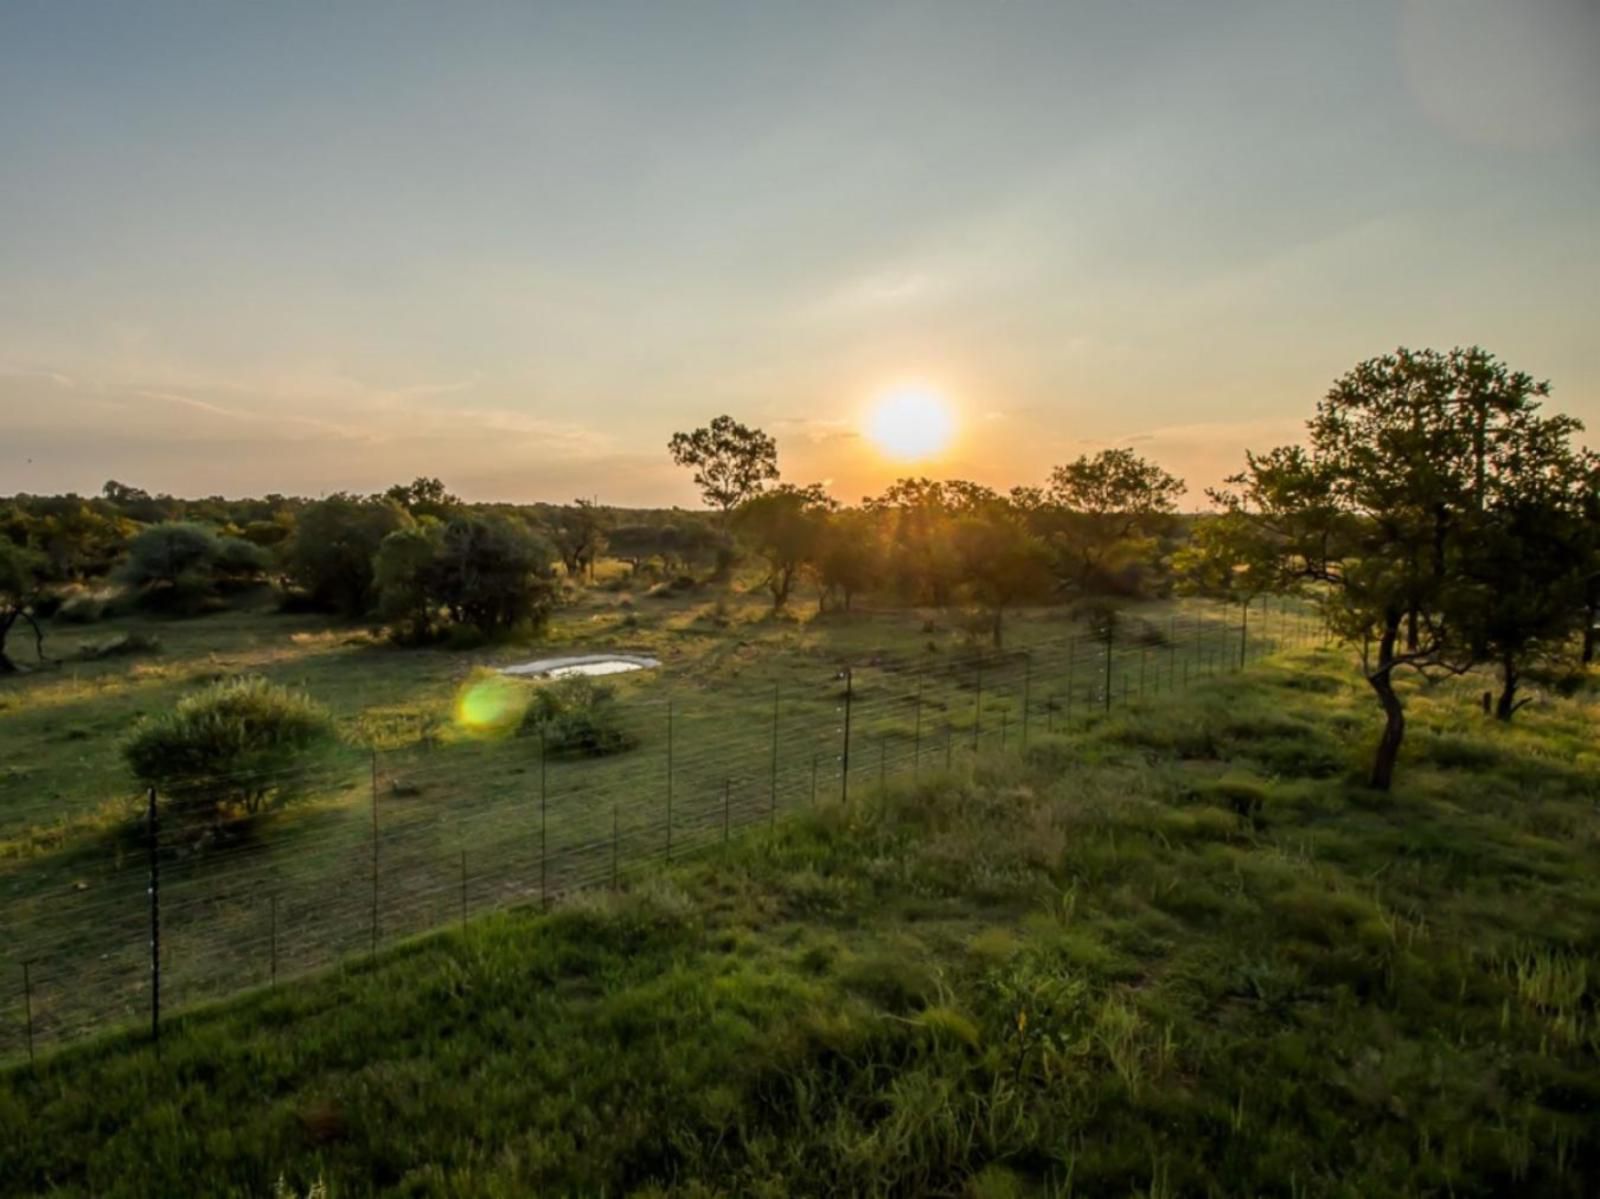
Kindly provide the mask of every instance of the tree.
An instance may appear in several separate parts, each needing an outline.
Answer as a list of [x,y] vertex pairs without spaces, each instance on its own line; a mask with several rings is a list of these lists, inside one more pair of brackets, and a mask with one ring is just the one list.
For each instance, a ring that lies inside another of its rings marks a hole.
[[1520,439],[1523,444],[1513,460],[1503,462],[1494,457],[1475,467],[1481,506],[1470,519],[1470,536],[1465,539],[1464,570],[1476,585],[1464,613],[1475,656],[1493,664],[1500,674],[1501,687],[1494,710],[1498,719],[1508,721],[1528,700],[1517,700],[1518,684],[1531,663],[1556,660],[1567,653],[1573,633],[1584,624],[1590,567],[1585,546],[1588,486],[1596,470],[1596,458],[1573,450],[1569,437],[1582,427],[1569,417],[1555,417],[1529,422]]
[[726,414],[689,433],[675,433],[669,441],[669,449],[676,464],[694,469],[694,479],[708,505],[720,511],[725,528],[732,510],[762,491],[766,483],[779,477],[776,442],[763,431],[740,424]]
[[441,480],[436,477],[419,477],[410,484],[395,484],[384,492],[382,498],[392,502],[415,516],[425,515],[445,519],[461,502],[459,498],[449,492]]
[[746,500],[735,514],[734,523],[737,531],[768,564],[768,574],[764,582],[773,596],[773,612],[781,611],[786,605],[794,582],[801,569],[814,560],[827,515],[836,506],[819,483],[800,488],[786,484]]
[[593,501],[579,498],[571,506],[559,509],[548,525],[550,538],[570,577],[577,578],[586,570],[592,574],[594,563],[606,545],[605,524],[601,510]]
[[429,570],[430,589],[456,622],[473,626],[486,636],[497,636],[524,624],[540,628],[548,616],[554,595],[548,546],[517,521],[501,516],[459,515],[443,528],[435,564]]
[[442,527],[436,520],[428,519],[413,525],[397,529],[386,536],[380,544],[374,566],[380,616],[395,625],[394,638],[405,644],[425,644],[436,634],[441,602],[435,593],[434,574],[442,545]]
[[0,675],[14,673],[19,669],[6,652],[7,639],[17,622],[26,622],[34,634],[36,657],[44,660],[43,633],[31,609],[42,593],[44,560],[35,550],[0,538]]
[[338,493],[308,506],[300,515],[294,534],[287,544],[285,560],[290,574],[309,593],[315,603],[353,618],[366,614],[375,603],[374,562],[379,547],[386,535],[413,522],[409,514],[392,500],[359,497]]
[[962,571],[951,536],[952,506],[942,483],[924,478],[901,478],[887,488],[881,496],[865,498],[864,507],[885,525],[887,541],[887,572],[900,595],[916,603],[928,603],[943,609],[950,603]]
[[1570,436],[1574,421],[1539,417],[1537,399],[1549,390],[1475,348],[1444,353],[1405,350],[1364,362],[1333,384],[1308,426],[1309,447],[1289,446],[1247,456],[1247,468],[1212,496],[1234,520],[1232,551],[1249,570],[1293,585],[1316,584],[1333,633],[1361,648],[1364,673],[1385,716],[1368,781],[1374,789],[1389,790],[1405,727],[1405,712],[1394,683],[1400,671],[1461,673],[1475,663],[1474,620],[1483,605],[1469,566],[1474,541],[1492,520],[1497,481],[1514,479],[1545,443]]
[[1004,613],[1016,604],[1045,597],[1052,583],[1047,548],[1029,531],[1021,519],[1001,500],[957,518],[953,527],[953,539],[961,565],[962,576],[970,596],[988,613],[993,646],[1002,648]]
[[307,697],[260,678],[222,681],[179,701],[174,709],[141,722],[124,748],[124,756],[137,779],[155,788],[166,807],[188,824],[216,824],[234,814],[252,815],[305,796],[338,740],[329,713]]
[[823,610],[837,599],[841,601],[843,610],[850,613],[854,595],[871,587],[882,569],[882,548],[878,523],[871,514],[860,510],[835,512],[821,525],[813,562],[819,585],[819,610]]
[[1136,590],[1138,564],[1151,561],[1155,537],[1170,523],[1186,484],[1128,448],[1105,450],[1053,469],[1046,492],[1055,531],[1052,540],[1058,550],[1063,582],[1079,596]]

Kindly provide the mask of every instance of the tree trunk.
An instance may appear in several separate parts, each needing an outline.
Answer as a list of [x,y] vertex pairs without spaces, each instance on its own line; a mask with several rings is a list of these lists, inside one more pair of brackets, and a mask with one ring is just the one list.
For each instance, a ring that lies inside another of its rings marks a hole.
[[1367,679],[1377,695],[1385,715],[1385,726],[1376,751],[1368,783],[1372,789],[1386,792],[1390,789],[1394,770],[1404,733],[1405,719],[1403,708],[1394,688],[1392,675],[1395,647],[1399,634],[1399,616],[1387,619],[1380,641],[1378,667]]
[[0,611],[0,675],[5,675],[17,672],[18,668],[6,653],[6,645],[8,636],[21,611],[14,609]]
[[1408,614],[1406,632],[1406,652],[1416,652],[1419,642],[1419,611],[1414,607]]
[[1513,657],[1508,653],[1502,657],[1502,688],[1495,706],[1495,716],[1500,721],[1509,722],[1517,709],[1515,698],[1519,677]]

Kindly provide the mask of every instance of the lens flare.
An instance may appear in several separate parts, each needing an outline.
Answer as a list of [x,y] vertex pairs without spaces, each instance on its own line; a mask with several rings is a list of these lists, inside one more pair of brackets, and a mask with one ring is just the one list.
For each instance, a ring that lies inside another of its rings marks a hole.
[[522,685],[497,675],[472,679],[458,692],[454,707],[456,724],[471,736],[487,739],[507,735],[515,730],[527,705],[528,696]]

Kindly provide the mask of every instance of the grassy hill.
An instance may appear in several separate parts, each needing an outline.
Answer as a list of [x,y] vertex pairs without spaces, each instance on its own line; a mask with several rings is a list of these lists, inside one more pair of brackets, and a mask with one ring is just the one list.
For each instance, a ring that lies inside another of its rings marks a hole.
[[1395,794],[1376,797],[1351,782],[1372,736],[1372,702],[1335,654],[1290,657],[1114,714],[1083,734],[1034,738],[1025,755],[984,755],[973,768],[807,814],[617,893],[580,893],[546,914],[515,911],[408,944],[347,969],[186,1015],[169,1030],[160,1059],[138,1038],[114,1038],[69,1049],[0,1079],[0,1191],[91,1194],[732,1195],[1588,1195],[1600,1190],[1600,771],[1590,699],[1541,701],[1508,729],[1482,719],[1465,684],[1412,693],[1413,729]]

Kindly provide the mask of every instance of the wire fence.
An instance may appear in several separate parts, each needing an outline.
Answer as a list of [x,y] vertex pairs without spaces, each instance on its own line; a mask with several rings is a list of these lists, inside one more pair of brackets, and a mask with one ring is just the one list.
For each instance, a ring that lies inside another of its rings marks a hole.
[[[149,793],[141,819],[50,856],[48,874],[0,898],[7,932],[0,947],[0,1061],[32,1058],[41,1048],[112,1028],[144,1025],[158,1038],[164,1014],[251,988],[271,985],[496,908],[544,902],[581,888],[612,886],[655,863],[686,858],[800,807],[866,802],[890,785],[986,752],[1025,749],[1032,739],[1089,723],[1139,698],[1171,693],[1284,648],[1321,642],[1325,632],[1315,609],[1278,596],[1243,606],[1195,608],[1155,622],[1139,617],[1021,651],[818,662],[810,680],[706,686],[681,683],[615,702],[625,751],[589,758],[553,754],[537,735],[442,742],[423,728],[295,776],[314,798],[222,837],[199,838]],[[219,785],[278,781],[269,771],[252,779],[218,778]]]

